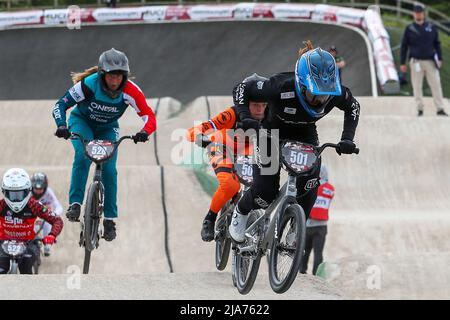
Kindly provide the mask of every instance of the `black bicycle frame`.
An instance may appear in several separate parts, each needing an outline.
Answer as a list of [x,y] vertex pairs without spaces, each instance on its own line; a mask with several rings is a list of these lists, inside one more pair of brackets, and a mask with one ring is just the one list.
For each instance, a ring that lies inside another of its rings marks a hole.
[[[312,168],[306,172],[298,174],[291,169],[282,158],[280,153],[281,162],[288,173],[288,180],[282,187],[279,192],[279,196],[266,208],[264,213],[244,231],[248,234],[259,225],[266,225],[266,221],[270,221],[270,222],[266,230],[263,230],[262,241],[260,245],[253,244],[246,247],[238,247],[239,254],[240,253],[248,251],[252,251],[259,248],[265,253],[267,249],[271,246],[273,239],[279,237],[276,233],[277,229],[277,224],[281,214],[288,205],[297,204],[297,194],[296,181],[299,176],[307,175],[314,171],[317,168],[321,154],[327,147],[338,148],[338,144],[326,143],[319,147],[312,146],[316,153],[317,159]],[[280,140],[280,145],[281,145],[287,142],[294,142],[298,143],[298,141],[284,140]],[[360,149],[356,148],[354,153],[358,154]],[[271,219],[272,215],[277,218]],[[279,205],[283,203],[283,207]]]

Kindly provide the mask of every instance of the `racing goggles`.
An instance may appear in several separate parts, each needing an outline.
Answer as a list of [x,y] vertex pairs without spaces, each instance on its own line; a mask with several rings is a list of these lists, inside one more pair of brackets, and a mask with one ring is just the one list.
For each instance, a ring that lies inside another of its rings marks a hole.
[[29,194],[30,192],[31,191],[27,189],[25,190],[5,190],[5,197],[11,201],[12,202],[19,202],[23,201]]
[[305,98],[308,103],[313,105],[324,104],[330,97],[331,96],[327,94],[325,95],[314,95],[308,90],[304,90],[304,94]]

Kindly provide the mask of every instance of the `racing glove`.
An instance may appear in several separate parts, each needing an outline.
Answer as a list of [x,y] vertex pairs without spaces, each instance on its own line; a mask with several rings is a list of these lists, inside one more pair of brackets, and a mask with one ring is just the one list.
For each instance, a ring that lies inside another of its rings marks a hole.
[[143,130],[135,134],[133,140],[136,145],[139,142],[146,142],[148,140],[149,134],[145,131]]
[[56,240],[55,236],[51,235],[48,235],[44,237],[42,241],[44,245],[53,245],[56,241]]
[[200,135],[197,135],[195,140],[195,144],[200,147],[205,148],[210,144],[211,144],[211,140],[206,136],[202,134],[198,134]]
[[355,152],[356,146],[354,142],[349,140],[344,140],[346,139],[342,140],[338,143],[338,148],[336,148],[336,151],[339,155],[344,154],[351,154]]
[[58,138],[62,138],[66,139],[66,140],[70,138],[71,134],[69,130],[66,126],[62,125],[64,126],[59,126],[56,131],[55,134]]
[[257,120],[250,118],[246,118],[248,119],[244,119],[240,122],[242,123],[242,128],[245,130],[251,129],[258,130],[260,127],[260,122]]

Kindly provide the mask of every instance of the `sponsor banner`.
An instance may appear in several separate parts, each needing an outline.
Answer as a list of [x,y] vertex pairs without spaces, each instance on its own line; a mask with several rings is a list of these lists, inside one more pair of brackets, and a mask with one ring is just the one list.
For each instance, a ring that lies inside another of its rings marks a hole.
[[311,19],[312,14],[315,9],[315,5],[288,4],[281,4],[279,5],[275,5],[272,10],[273,16],[274,18],[281,19],[289,18],[294,19]]
[[41,19],[43,15],[43,10],[36,10],[34,11],[29,11],[9,13],[0,13],[0,28],[5,27],[17,25],[42,24]]
[[91,8],[82,8],[81,11],[81,21],[84,22],[96,22],[95,18],[93,17],[93,13],[95,9]]
[[376,64],[378,80],[382,88],[387,82],[391,82],[393,81],[398,82],[399,80],[397,71],[394,62],[388,38],[379,38],[373,42],[374,57]]
[[142,14],[146,7],[137,7],[135,8],[116,8],[118,9],[110,8],[102,8],[93,10],[92,16],[94,17],[96,21],[100,22],[119,21],[129,21],[142,20]]
[[253,15],[254,18],[273,18],[272,8],[274,7],[274,4],[269,4],[257,3],[254,8]]
[[372,42],[381,37],[388,38],[389,38],[389,35],[385,28],[381,18],[378,12],[374,10],[366,10],[364,14],[364,17],[363,26]]
[[80,22],[95,22],[95,20],[92,16],[93,9],[88,9],[80,8],[76,6],[71,6],[66,9],[54,9],[44,10],[43,17],[43,23],[47,25],[57,25],[71,23],[75,20]]
[[189,20],[190,18],[189,14],[188,12],[190,7],[188,6],[168,6],[166,10],[166,15],[165,20]]
[[44,16],[43,23],[47,25],[51,25],[66,24],[68,19],[68,10],[66,9],[54,9],[50,10],[44,10]]
[[158,21],[163,20],[166,18],[166,14],[167,6],[149,6],[147,7],[143,7],[142,18],[146,21]]
[[240,3],[236,5],[235,5],[233,9],[233,18],[240,19],[248,19],[253,17],[254,7],[255,7],[255,3]]
[[365,16],[365,11],[363,10],[354,9],[350,8],[339,8],[336,13],[337,23],[349,24],[360,27],[362,26],[363,20]]
[[196,20],[219,19],[233,18],[233,12],[234,6],[230,5],[217,5],[213,6],[203,5],[192,6],[189,10],[189,15],[192,20]]
[[399,80],[393,57],[389,39],[389,35],[384,26],[379,13],[375,10],[369,10],[365,10],[365,14],[363,22],[363,28],[365,29],[372,44],[377,76],[382,90],[387,93],[398,93],[399,89]]
[[336,22],[337,20],[336,14],[337,12],[337,7],[335,7],[327,5],[316,5],[313,13],[311,19],[314,21],[321,21]]

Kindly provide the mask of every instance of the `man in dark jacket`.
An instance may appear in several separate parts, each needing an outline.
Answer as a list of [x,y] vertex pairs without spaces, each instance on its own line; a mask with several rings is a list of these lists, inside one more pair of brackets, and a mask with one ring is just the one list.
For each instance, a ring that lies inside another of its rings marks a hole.
[[414,23],[410,24],[405,30],[401,46],[400,69],[401,73],[407,73],[407,67],[406,62],[408,50],[409,52],[409,62],[411,71],[411,79],[414,95],[418,110],[418,116],[423,116],[423,95],[422,88],[424,75],[432,92],[433,99],[437,110],[437,115],[444,116],[448,116],[443,107],[444,103],[439,71],[442,66],[442,54],[436,26],[425,20],[424,6],[418,4],[414,6]]

